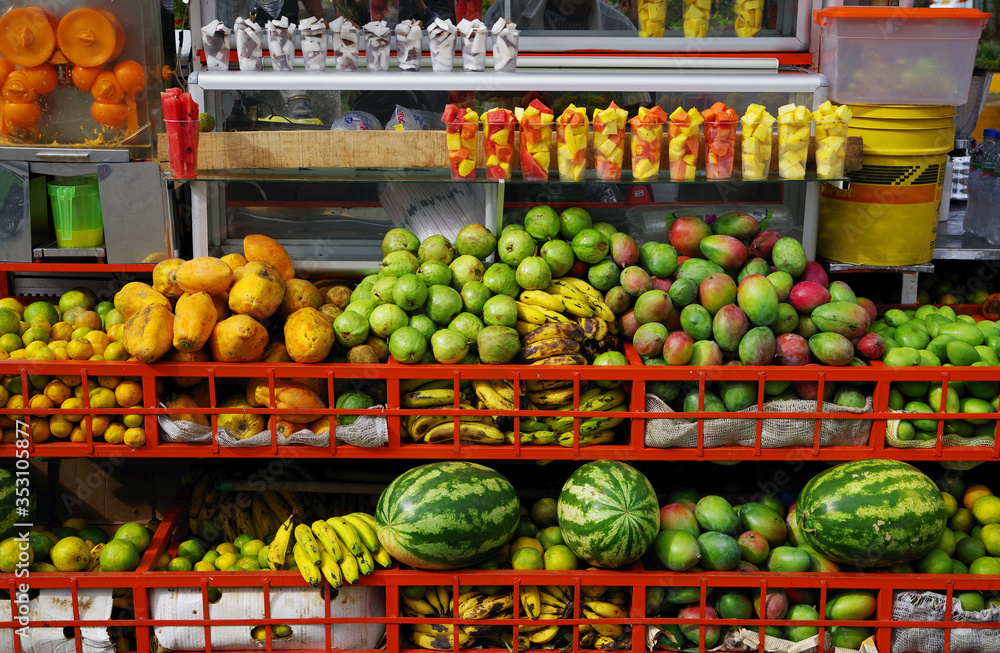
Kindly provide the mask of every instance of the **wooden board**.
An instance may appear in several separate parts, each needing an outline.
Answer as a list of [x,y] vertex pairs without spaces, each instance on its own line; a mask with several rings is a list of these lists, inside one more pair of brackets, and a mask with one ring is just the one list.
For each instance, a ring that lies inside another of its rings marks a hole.
[[[198,170],[330,168],[448,168],[448,163],[444,131],[250,131],[246,132],[213,132],[200,134],[198,153]],[[862,168],[862,138],[848,137],[846,158],[846,171],[856,171]],[[169,154],[165,134],[159,134],[160,170],[169,171]],[[480,132],[476,166],[483,168],[482,136]],[[777,135],[775,138],[771,169],[777,171]],[[810,143],[808,170],[814,170],[814,144]],[[588,168],[593,168],[593,146],[588,148]],[[737,138],[735,168],[739,168],[740,142]],[[627,147],[623,169],[629,169],[630,158]],[[515,155],[512,167],[519,169],[519,157]],[[664,136],[663,151],[665,155],[667,143]],[[702,159],[697,167],[703,170],[704,163]],[[665,171],[667,167],[664,161],[660,168]],[[555,160],[554,142],[552,164]],[[517,139],[515,135],[515,153],[517,149]]]

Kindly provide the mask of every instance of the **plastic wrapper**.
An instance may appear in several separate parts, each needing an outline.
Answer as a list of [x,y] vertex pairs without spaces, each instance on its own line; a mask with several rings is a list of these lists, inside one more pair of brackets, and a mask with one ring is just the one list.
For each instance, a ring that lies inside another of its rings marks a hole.
[[421,54],[422,30],[419,22],[411,19],[395,25],[396,45],[398,68],[402,71],[419,71],[421,64]]
[[264,31],[259,25],[248,19],[239,16],[234,22],[234,31],[236,35],[237,52],[240,71],[259,71],[263,69],[263,53]]
[[735,7],[736,19],[734,25],[734,30],[737,37],[752,37],[759,33],[762,24],[763,10],[763,0],[736,0]]
[[543,181],[548,179],[551,162],[552,125],[554,118],[552,110],[537,99],[530,102],[527,108],[518,107],[515,111],[515,115],[520,125],[520,135],[519,146],[522,177],[529,181]]
[[557,164],[561,181],[582,181],[586,168],[588,144],[589,121],[584,107],[579,107],[571,103],[557,119],[556,147],[557,153]]
[[500,18],[492,27],[493,43],[493,63],[495,72],[515,72],[519,40],[519,32],[515,23]]
[[453,179],[475,179],[476,175],[477,135],[479,120],[478,114],[473,109],[463,109],[451,104],[447,104],[442,119],[446,127],[446,138],[450,168]]
[[660,171],[663,128],[668,119],[661,107],[655,106],[651,109],[640,107],[637,114],[628,121],[631,128],[631,162],[633,179],[637,181],[653,180],[657,178]]
[[269,21],[266,25],[268,37],[268,46],[272,69],[276,71],[291,71],[293,67],[295,48],[293,37],[297,26],[289,21],[287,17],[283,17],[278,21]]
[[603,181],[618,181],[621,177],[621,170],[624,158],[625,135],[628,112],[612,102],[605,110],[594,109],[592,118],[593,132],[594,161],[597,178]]
[[399,0],[369,0],[368,5],[369,9],[369,13],[373,22],[384,21],[390,29],[395,27],[399,19]]
[[487,179],[492,181],[501,180],[509,180],[511,176],[511,167],[513,156],[513,144],[516,125],[514,113],[507,109],[498,108],[487,111],[484,115],[484,153]]
[[211,71],[227,71],[229,67],[230,43],[231,31],[220,21],[214,20],[201,29],[202,39],[206,60],[206,68]]
[[778,129],[778,170],[779,178],[788,179],[800,179],[805,177],[810,139],[811,117],[811,112],[806,106],[789,104],[779,108],[777,117]]
[[815,153],[817,177],[823,179],[843,178],[845,170],[846,148],[848,133],[848,125],[853,113],[847,105],[834,106],[827,100],[817,108],[812,117],[815,123]]
[[326,69],[327,47],[327,26],[323,20],[310,16],[299,23],[299,33],[304,66],[307,72],[321,72]]
[[670,179],[676,181],[695,180],[700,147],[700,127],[703,119],[700,113],[694,108],[686,111],[679,107],[669,115],[668,138],[668,157],[670,168]]
[[706,179],[712,180],[727,179],[732,175],[735,155],[736,136],[738,121],[736,112],[720,102],[716,102],[713,106],[702,112],[705,134],[705,163]]
[[706,37],[707,35],[711,9],[711,0],[683,0],[684,7],[683,12],[683,29],[684,37],[691,38]]
[[667,5],[666,0],[638,0],[639,37],[663,37],[665,32],[666,11]]
[[742,179],[759,180],[768,178],[770,168],[773,142],[772,133],[775,120],[761,104],[750,104],[741,120],[741,139]]
[[391,36],[391,30],[385,21],[371,21],[364,26],[366,62],[368,71],[383,72],[388,70],[389,63]]
[[445,129],[440,116],[432,112],[405,108],[400,105],[396,105],[392,116],[385,126],[386,130],[438,130]]
[[446,19],[436,18],[427,30],[433,72],[448,72],[453,71],[455,47],[455,41],[457,37],[457,28],[451,21]]
[[347,20],[341,16],[330,23],[335,67],[337,71],[354,71],[358,70],[359,37],[357,25]]
[[352,130],[381,130],[382,126],[379,120],[371,114],[363,111],[351,111],[342,115],[332,122],[331,130],[337,131]]
[[463,20],[458,23],[457,28],[462,40],[462,48],[463,70],[470,72],[483,72],[485,68],[485,60],[487,36],[487,28],[480,20]]

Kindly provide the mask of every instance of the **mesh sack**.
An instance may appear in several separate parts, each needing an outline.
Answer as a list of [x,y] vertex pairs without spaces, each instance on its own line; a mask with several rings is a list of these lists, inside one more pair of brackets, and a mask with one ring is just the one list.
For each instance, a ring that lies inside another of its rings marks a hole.
[[[761,444],[765,448],[792,446],[811,446],[814,441],[815,420],[806,418],[775,418],[762,418]],[[679,418],[647,418],[645,425],[645,443],[647,447],[661,448],[678,447],[693,448],[697,446],[698,424]],[[725,446],[754,446],[757,426],[756,418],[739,419],[735,418],[705,420],[703,426],[705,448]],[[859,446],[868,444],[872,420],[868,418],[852,419],[823,419],[820,426],[820,445],[825,446]],[[769,413],[812,412],[816,411],[816,402],[804,400],[784,400],[764,403],[762,412]],[[867,397],[865,408],[851,408],[823,402],[823,412],[862,414],[873,412],[872,397]],[[668,413],[675,412],[657,396],[647,393],[645,403],[646,413]],[[755,406],[734,413],[756,412]]]
[[[992,608],[984,611],[972,612],[962,610],[958,598],[952,598],[951,619],[957,622],[999,623],[995,628],[951,628],[949,653],[1000,653],[1000,608]],[[895,594],[892,617],[894,621],[943,621],[945,617],[946,596],[931,592],[922,593],[902,591]],[[944,628],[919,628],[893,628],[892,633],[891,653],[944,653]]]
[[[886,434],[886,444],[898,448],[916,448],[927,449],[936,447],[936,440],[900,440],[897,435],[901,420],[897,419],[887,421]],[[956,434],[944,434],[942,440],[944,447],[961,446],[974,446],[993,447],[996,438],[984,436],[967,438]],[[965,471],[980,465],[984,461],[940,461],[939,464],[946,469]]]
[[[388,445],[387,417],[379,415],[361,415],[353,424],[336,426],[337,443],[369,448],[379,447]],[[187,421],[173,420],[166,416],[162,415],[157,418],[164,442],[206,443],[211,441],[212,434],[211,428]],[[238,439],[225,429],[221,427],[218,431],[217,441],[220,446],[233,448],[269,446],[271,442],[271,431],[265,430],[248,438]],[[286,438],[278,438],[278,445],[302,444],[321,447],[330,445],[329,430],[317,434],[305,427]],[[374,406],[371,408],[384,408],[384,406]]]

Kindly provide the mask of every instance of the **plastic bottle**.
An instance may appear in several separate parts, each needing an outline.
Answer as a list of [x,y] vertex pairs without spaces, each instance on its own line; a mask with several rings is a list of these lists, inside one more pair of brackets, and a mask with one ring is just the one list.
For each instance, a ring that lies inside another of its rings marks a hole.
[[981,193],[983,204],[978,215],[980,231],[976,235],[986,239],[992,244],[1000,244],[1000,209],[998,209],[997,202],[1000,198],[1000,185],[998,181],[997,173],[1000,168],[1000,143],[995,139],[995,146],[987,151],[981,163],[981,178],[983,182]]
[[972,235],[983,236],[983,223],[982,216],[987,203],[984,199],[983,193],[985,177],[983,176],[982,163],[987,153],[997,146],[995,129],[985,129],[983,141],[976,147],[970,155],[969,170],[967,182],[967,202],[965,215],[963,219],[963,231]]

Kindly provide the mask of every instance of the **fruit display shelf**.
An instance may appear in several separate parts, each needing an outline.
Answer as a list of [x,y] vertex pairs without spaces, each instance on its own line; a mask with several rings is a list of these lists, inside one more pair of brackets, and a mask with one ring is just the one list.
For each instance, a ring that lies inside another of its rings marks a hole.
[[[307,588],[299,572],[230,571],[214,573],[151,571],[152,563],[168,550],[186,523],[187,509],[173,509],[164,517],[136,573],[42,574],[31,576],[32,587],[69,589],[75,594],[82,588],[130,587],[135,597],[136,619],[114,624],[137,627],[137,653],[157,653],[162,650],[150,635],[158,628],[179,627],[205,630],[208,642],[198,651],[222,650],[211,646],[211,628],[234,626],[249,630],[262,626],[335,626],[347,623],[384,624],[385,640],[378,648],[358,650],[396,652],[414,650],[403,631],[409,625],[432,621],[450,626],[474,623],[481,625],[530,626],[533,622],[525,617],[518,600],[513,602],[513,618],[472,621],[457,617],[407,617],[399,590],[413,586],[446,586],[455,594],[465,585],[496,585],[519,596],[522,587],[555,585],[568,588],[573,597],[582,597],[584,588],[607,586],[623,588],[630,598],[622,607],[628,616],[602,619],[604,625],[620,624],[631,627],[633,634],[628,650],[640,653],[646,649],[645,628],[673,624],[704,629],[710,626],[742,625],[751,631],[765,626],[810,625],[824,628],[835,624],[824,616],[828,602],[841,589],[871,590],[876,593],[874,612],[867,620],[839,620],[836,625],[875,628],[878,651],[889,651],[892,630],[906,628],[943,628],[946,648],[953,628],[992,628],[995,624],[954,621],[949,613],[940,621],[905,621],[892,619],[894,598],[901,591],[934,591],[950,600],[965,590],[999,590],[1000,577],[873,573],[688,572],[680,573],[645,568],[640,561],[623,570],[528,571],[524,570],[469,570],[422,571],[392,567],[362,578],[358,587],[376,588],[385,595],[385,614],[358,618],[332,616],[334,600],[327,585],[321,590],[325,616],[294,619],[272,615],[273,600],[285,590]],[[821,617],[812,620],[764,619],[724,619],[708,617],[712,604],[709,593],[720,588],[739,588],[753,596],[767,597],[769,591],[812,592]],[[153,618],[150,597],[159,590],[200,591],[203,612],[209,610],[209,588],[216,588],[224,595],[228,589],[243,588],[259,591],[264,597],[259,614],[206,618]],[[684,617],[647,616],[647,593],[665,588],[689,588],[699,596]],[[581,600],[573,600],[566,617],[552,620],[557,625],[601,624],[584,616]],[[33,625],[73,628],[79,649],[80,627],[95,625],[77,619]],[[277,644],[268,636],[247,651],[305,651]],[[567,651],[589,650],[580,643],[577,629]],[[14,590],[17,582],[12,576],[0,579],[3,589]],[[0,617],[0,629],[17,627],[16,620]],[[325,628],[327,640],[315,648],[333,651],[328,644],[333,635]],[[513,640],[513,651],[529,650],[518,645],[516,636]],[[499,653],[509,649],[481,649]]]
[[[885,422],[900,416],[889,409],[890,383],[904,381],[949,383],[996,380],[994,367],[887,367],[876,361],[866,367],[786,366],[644,366],[629,343],[626,347],[628,366],[486,365],[455,366],[386,364],[329,366],[288,363],[158,363],[0,360],[0,374],[19,377],[23,386],[48,376],[79,375],[84,382],[111,375],[136,379],[142,384],[142,403],[131,408],[93,408],[85,397],[82,407],[38,409],[3,408],[0,415],[32,417],[87,413],[82,419],[83,441],[73,442],[56,438],[30,443],[30,455],[77,457],[175,457],[272,458],[280,455],[305,458],[490,459],[552,460],[557,459],[587,460],[609,457],[624,460],[786,460],[791,456],[808,460],[840,460],[872,458],[915,460],[1000,461],[1000,440],[989,446],[943,446],[943,421],[939,422],[935,447],[903,449],[886,445]],[[215,430],[220,414],[235,412],[222,406],[214,391],[216,380],[267,379],[269,397],[281,379],[325,379],[324,404],[335,406],[334,381],[345,380],[386,383],[385,408],[241,408],[236,412],[273,416],[303,414],[380,416],[387,420],[388,441],[385,446],[369,448],[337,443],[334,437],[327,446],[284,445],[272,434],[270,446],[249,448],[220,446],[215,438],[203,443],[167,442],[158,426],[158,418],[177,412],[206,415]],[[528,420],[575,416],[572,433],[579,434],[580,425],[589,419],[610,415],[588,405],[589,410],[482,410],[459,408],[458,403],[422,408],[403,405],[401,387],[420,379],[450,380],[454,389],[471,380],[500,379],[519,389],[527,380],[573,381],[574,406],[579,406],[583,383],[601,381],[624,385],[628,399],[616,409],[615,417],[624,418],[611,442],[582,447],[579,436],[563,445],[536,446],[521,443],[521,423]],[[816,407],[798,412],[764,412],[762,382],[758,391],[757,406],[737,415],[754,424],[754,446],[705,446],[704,429],[711,419],[732,418],[737,414],[705,409],[704,388],[709,381],[796,382],[812,384],[818,393]],[[645,409],[645,385],[659,380],[697,384],[702,398],[696,410],[671,413],[670,417],[696,420],[698,437],[695,446],[655,448],[646,445],[645,422],[655,416]],[[856,413],[823,411],[822,397],[827,383],[858,382],[870,384],[873,411],[862,416],[873,421],[868,439],[860,446],[821,446],[820,431],[823,421],[859,418]],[[458,429],[438,443],[415,442],[403,433],[404,420],[421,415],[438,415],[454,419],[473,417],[511,417],[513,422],[504,429],[515,433],[509,443],[487,445],[462,442]],[[147,441],[135,449],[110,443],[92,433],[90,415],[142,415]],[[208,379],[210,399],[204,407],[171,410],[162,404],[157,388],[176,376]],[[810,445],[787,447],[766,447],[762,437],[764,420],[814,420]],[[0,457],[14,457],[17,449],[13,443],[0,444]],[[961,419],[964,414],[939,412],[940,419]],[[1000,412],[968,416],[996,421]]]

